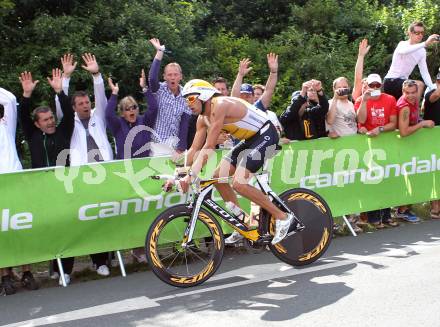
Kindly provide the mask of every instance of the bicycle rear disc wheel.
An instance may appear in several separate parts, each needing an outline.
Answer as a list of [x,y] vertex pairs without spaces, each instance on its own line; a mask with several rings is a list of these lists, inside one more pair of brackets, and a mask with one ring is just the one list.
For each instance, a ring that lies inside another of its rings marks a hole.
[[155,220],[150,227],[146,239],[146,253],[147,259],[153,271],[162,281],[173,286],[180,287],[191,287],[202,283],[211,277],[220,265],[223,256],[224,246],[224,241],[222,231],[216,219],[207,211],[202,208],[199,214],[192,239],[185,248],[182,246],[185,230],[191,218],[191,210],[184,205],[178,205],[167,210],[160,214]]
[[[287,237],[280,242],[274,245],[270,244],[270,249],[274,255],[284,262],[294,266],[301,266],[310,264],[318,259],[327,250],[332,238],[332,233],[333,219],[330,209],[325,201],[316,193],[307,189],[298,188],[289,190],[281,194],[280,197],[289,208],[304,225],[304,230],[295,233]],[[269,232],[273,235],[275,227],[275,219],[271,217],[268,228]]]

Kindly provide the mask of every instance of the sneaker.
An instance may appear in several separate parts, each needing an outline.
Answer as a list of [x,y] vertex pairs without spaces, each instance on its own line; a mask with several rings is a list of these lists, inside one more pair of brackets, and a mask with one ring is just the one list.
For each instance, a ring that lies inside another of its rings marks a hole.
[[[70,283],[70,276],[68,274],[64,274],[65,282],[66,280],[66,285],[69,285]],[[63,286],[63,284],[61,276],[60,275],[59,281],[59,285],[62,286]]]
[[413,213],[408,209],[403,212],[396,211],[396,217],[398,217],[398,218],[406,221],[411,223],[415,223],[420,222],[420,219]]
[[289,231],[290,225],[294,218],[294,214],[287,214],[287,215],[286,219],[282,220],[277,219],[276,221],[275,232],[274,237],[271,242],[273,245],[278,243],[285,238]]
[[1,277],[2,286],[6,295],[11,295],[16,293],[16,289],[13,281],[10,275],[6,275]]
[[60,276],[58,272],[54,272],[50,275],[50,279],[57,280],[55,279],[59,279]]
[[109,268],[105,265],[101,265],[101,267],[100,265],[96,271],[98,275],[103,276],[109,276],[110,274]]
[[228,245],[234,244],[244,239],[244,236],[239,233],[240,232],[234,231],[229,237],[225,239],[225,244]]
[[35,280],[33,274],[29,271],[24,271],[21,280],[22,285],[29,290],[37,290],[39,287],[38,283]]
[[135,250],[131,250],[131,256],[135,259],[137,263],[147,263],[146,255],[142,253],[143,254],[138,254],[136,250],[135,248]]

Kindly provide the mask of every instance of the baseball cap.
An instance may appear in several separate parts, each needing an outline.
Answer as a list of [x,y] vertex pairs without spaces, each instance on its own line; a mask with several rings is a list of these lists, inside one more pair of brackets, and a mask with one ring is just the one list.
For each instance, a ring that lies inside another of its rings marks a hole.
[[378,83],[382,84],[382,80],[380,76],[381,75],[375,74],[370,74],[369,76],[368,74],[367,80],[367,84]]
[[252,94],[254,93],[252,85],[247,83],[245,83],[241,85],[240,89],[240,93],[245,93]]

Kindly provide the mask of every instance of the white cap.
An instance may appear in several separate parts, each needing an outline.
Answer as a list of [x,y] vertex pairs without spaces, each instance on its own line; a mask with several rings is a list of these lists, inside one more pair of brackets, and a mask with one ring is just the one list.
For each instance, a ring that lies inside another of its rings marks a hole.
[[367,84],[378,83],[382,84],[382,80],[380,76],[381,75],[375,74],[370,74],[369,76],[368,74],[367,80]]

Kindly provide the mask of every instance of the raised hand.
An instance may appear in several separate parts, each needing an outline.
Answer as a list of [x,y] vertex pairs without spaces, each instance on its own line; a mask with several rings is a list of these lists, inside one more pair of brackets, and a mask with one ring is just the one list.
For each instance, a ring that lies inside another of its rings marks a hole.
[[242,76],[246,76],[252,69],[252,67],[249,67],[251,63],[251,61],[249,58],[245,58],[241,60],[239,64],[239,69],[238,74]]
[[154,47],[157,51],[163,51],[164,49],[164,45],[161,45],[160,40],[156,38],[153,38],[149,40],[150,42]]
[[322,85],[321,81],[317,80],[314,80],[313,78],[312,82],[312,86],[315,90],[316,91],[318,92],[322,90]]
[[63,77],[68,78],[69,78],[76,68],[77,64],[77,62],[74,62],[74,57],[72,54],[66,53],[68,54],[64,54],[61,58],[61,62],[63,69]]
[[365,57],[365,56],[369,51],[371,47],[371,45],[368,45],[368,40],[366,39],[364,39],[359,43],[358,56]]
[[147,87],[146,76],[144,69],[141,70],[141,75],[139,79],[139,84],[141,88],[142,89],[143,89]]
[[48,82],[52,88],[53,88],[56,93],[60,93],[62,90],[62,73],[60,69],[56,68],[57,69],[52,69],[52,79],[49,77],[47,77]]
[[108,83],[112,91],[112,94],[117,95],[118,95],[119,89],[118,83],[114,84],[112,79],[111,78],[110,76],[108,79]]
[[268,54],[267,55],[267,60],[269,69],[271,73],[277,73],[278,69],[278,55],[274,53],[270,53]]
[[82,65],[82,68],[88,71],[92,74],[96,74],[99,73],[99,68],[98,64],[94,55],[90,53],[84,53],[82,56],[83,62],[84,60],[85,65]]
[[33,81],[31,72],[29,72],[25,71],[20,74],[19,79],[22,85],[23,92],[23,96],[26,97],[30,97],[37,84],[39,83],[39,80]]

